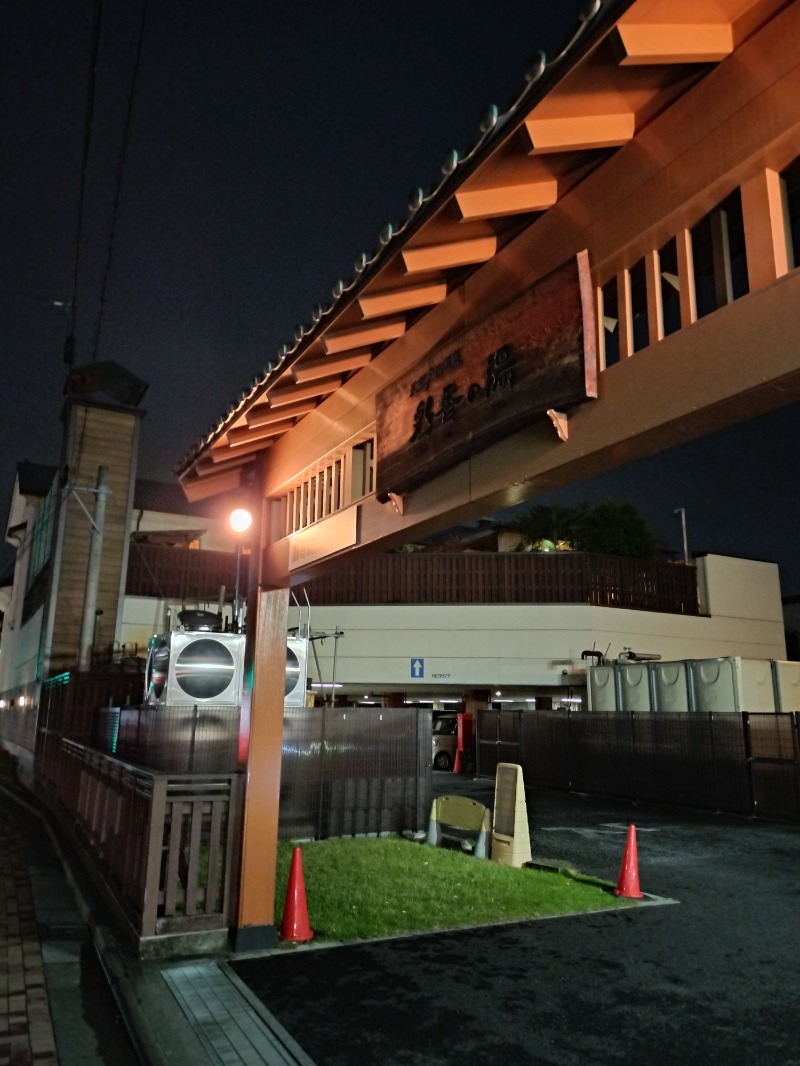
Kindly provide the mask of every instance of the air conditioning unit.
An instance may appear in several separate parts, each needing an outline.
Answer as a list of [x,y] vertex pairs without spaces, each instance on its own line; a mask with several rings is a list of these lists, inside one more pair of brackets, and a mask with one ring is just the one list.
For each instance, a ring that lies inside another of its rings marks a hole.
[[300,636],[288,636],[287,641],[285,685],[285,706],[294,707],[304,707],[306,695],[308,639]]
[[241,704],[245,638],[243,634],[180,630],[155,636],[150,641],[145,676],[145,701],[152,706],[174,707],[207,704]]

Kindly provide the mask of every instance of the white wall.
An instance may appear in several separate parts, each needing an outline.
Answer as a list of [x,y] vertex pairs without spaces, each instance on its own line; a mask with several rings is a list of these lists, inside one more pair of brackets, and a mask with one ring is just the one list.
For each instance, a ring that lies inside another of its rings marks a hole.
[[701,610],[717,618],[749,618],[765,622],[779,622],[783,627],[783,613],[778,566],[773,563],[714,555],[707,555],[696,559]]

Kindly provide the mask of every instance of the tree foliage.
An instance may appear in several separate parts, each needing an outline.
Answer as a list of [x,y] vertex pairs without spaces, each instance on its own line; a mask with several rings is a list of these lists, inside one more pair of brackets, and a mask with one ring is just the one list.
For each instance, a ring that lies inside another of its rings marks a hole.
[[584,504],[574,507],[536,505],[516,518],[510,527],[521,536],[525,547],[530,550],[548,550],[548,541],[559,550],[575,550],[608,554],[633,558],[651,558],[658,552],[658,541],[645,520],[631,503],[609,500],[592,507]]

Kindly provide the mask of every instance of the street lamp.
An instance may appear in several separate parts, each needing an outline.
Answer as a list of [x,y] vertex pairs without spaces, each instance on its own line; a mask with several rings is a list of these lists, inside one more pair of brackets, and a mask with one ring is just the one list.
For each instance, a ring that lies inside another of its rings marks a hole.
[[681,515],[682,534],[684,563],[688,565],[689,560],[686,519],[686,513],[685,508],[681,507],[675,509],[673,513]]
[[242,543],[243,536],[251,528],[253,520],[251,512],[245,508],[238,507],[229,514],[229,524],[233,532],[237,534],[237,543],[234,598],[233,607],[232,630],[236,633],[240,632],[239,613],[239,596],[241,569]]

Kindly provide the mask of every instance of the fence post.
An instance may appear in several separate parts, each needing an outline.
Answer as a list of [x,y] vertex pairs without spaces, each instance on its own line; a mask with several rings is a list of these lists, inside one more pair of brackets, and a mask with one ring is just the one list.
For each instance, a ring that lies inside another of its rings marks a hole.
[[746,778],[748,794],[748,799],[750,810],[753,815],[757,815],[757,802],[753,777],[753,768],[752,745],[750,726],[750,712],[742,712],[743,741],[746,771]]
[[142,937],[155,935],[156,929],[161,872],[166,808],[167,776],[155,775],[152,778],[152,792],[146,840],[147,847],[144,897],[142,902],[141,925],[140,933]]

